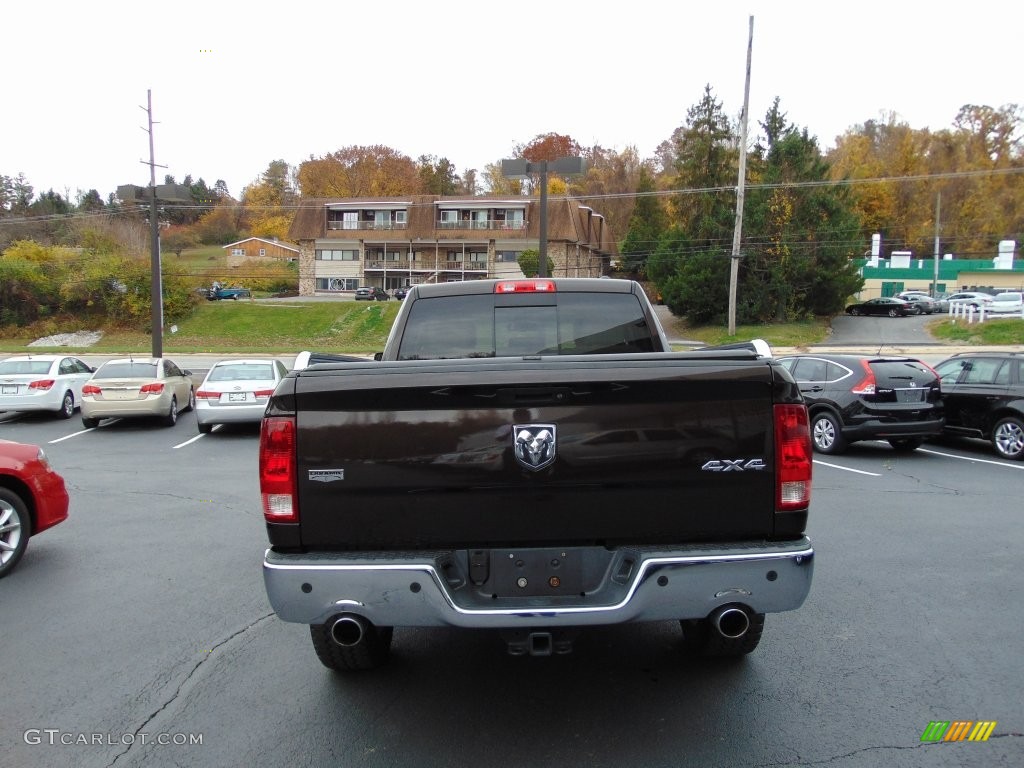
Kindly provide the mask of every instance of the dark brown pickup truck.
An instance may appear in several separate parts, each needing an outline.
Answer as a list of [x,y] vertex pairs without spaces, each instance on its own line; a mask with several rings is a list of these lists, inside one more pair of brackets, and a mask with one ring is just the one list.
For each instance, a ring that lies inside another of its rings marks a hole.
[[323,664],[335,670],[370,669],[387,659],[395,626],[454,626],[503,630],[512,652],[545,655],[570,650],[570,629],[632,621],[681,621],[685,646],[710,655],[741,656],[758,646],[766,613],[797,609],[810,591],[814,551],[804,533],[810,500],[811,454],[806,407],[790,374],[758,350],[740,347],[673,353],[642,289],[631,281],[600,279],[533,279],[415,286],[404,301],[384,351],[373,361],[320,362],[293,373],[278,386],[260,430],[260,481],[270,546],[264,557],[267,594],[281,620],[310,624],[314,648]]

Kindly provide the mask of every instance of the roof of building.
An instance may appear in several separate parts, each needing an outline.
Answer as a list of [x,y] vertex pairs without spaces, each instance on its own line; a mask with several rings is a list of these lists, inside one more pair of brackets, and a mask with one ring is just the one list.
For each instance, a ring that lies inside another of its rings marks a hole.
[[277,240],[272,240],[256,237],[250,237],[222,246],[222,248],[229,248],[244,243],[256,241],[282,247],[288,250],[294,251],[298,253],[300,249],[295,245],[288,242]]

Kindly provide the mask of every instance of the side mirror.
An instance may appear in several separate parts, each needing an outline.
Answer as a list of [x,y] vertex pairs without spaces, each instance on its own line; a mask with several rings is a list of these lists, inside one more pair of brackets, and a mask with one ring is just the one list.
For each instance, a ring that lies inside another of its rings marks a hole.
[[374,361],[381,361],[383,358],[383,353],[381,352],[375,352],[373,358]]

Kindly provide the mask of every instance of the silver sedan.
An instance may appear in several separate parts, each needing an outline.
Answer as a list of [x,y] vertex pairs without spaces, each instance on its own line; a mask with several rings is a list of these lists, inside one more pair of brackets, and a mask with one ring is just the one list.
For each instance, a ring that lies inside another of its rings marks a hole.
[[70,418],[81,401],[81,389],[95,370],[83,361],[75,357],[51,354],[14,356],[0,361],[0,411],[51,411],[63,418]]
[[270,358],[262,359],[244,359],[219,361],[213,365],[196,393],[198,429],[200,433],[209,433],[216,424],[235,423],[259,423],[262,419],[269,398],[280,381],[289,371],[280,361]]

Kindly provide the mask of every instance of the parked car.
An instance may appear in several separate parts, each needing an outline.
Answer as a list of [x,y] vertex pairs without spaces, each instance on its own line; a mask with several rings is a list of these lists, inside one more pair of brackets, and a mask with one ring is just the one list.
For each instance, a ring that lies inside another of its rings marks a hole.
[[950,434],[990,440],[997,454],[1006,459],[1024,460],[1024,353],[1012,352],[970,352],[957,354],[939,363],[935,368],[940,377],[946,411],[945,433]]
[[910,305],[914,314],[932,314],[938,310],[938,304],[930,297],[923,294],[907,294],[901,298]]
[[852,442],[864,440],[887,440],[896,451],[910,451],[919,447],[925,439],[942,435],[944,421],[944,408],[939,375],[923,361],[905,357],[879,357],[864,355],[805,354],[782,357],[779,362],[788,369],[797,381],[809,410],[812,438],[815,450],[824,454],[839,454]]
[[0,440],[0,578],[9,574],[24,554],[30,537],[56,525],[68,517],[69,499],[63,478],[49,463],[43,450],[36,445]]
[[240,298],[251,298],[251,293],[249,289],[238,287],[214,287],[207,290],[206,294],[206,298],[211,301],[222,300],[237,300]]
[[83,425],[88,428],[95,428],[103,418],[160,417],[164,426],[175,426],[179,411],[192,410],[196,405],[190,370],[183,370],[167,358],[115,358],[101,365],[82,388],[81,412]]
[[408,287],[401,287],[394,289],[393,294],[394,298],[398,300],[403,300],[406,296],[408,292]]
[[288,372],[287,366],[272,358],[255,359],[225,360],[217,362],[211,367],[196,393],[196,413],[199,433],[209,433],[215,425],[227,423],[260,423],[269,398],[280,381]]
[[1020,315],[1024,306],[1024,293],[1018,291],[1013,292],[1005,292],[997,294],[992,298],[992,302],[986,309],[986,311],[994,314],[1015,314]]
[[63,418],[70,418],[81,402],[83,386],[95,370],[83,361],[75,357],[60,355],[23,355],[0,360],[0,411],[22,412],[27,411],[51,411]]
[[366,300],[371,301],[375,300],[382,301],[388,300],[392,297],[379,287],[361,287],[356,290],[355,295],[355,300]]
[[964,291],[951,294],[946,297],[948,303],[952,304],[961,303],[978,309],[982,306],[988,307],[991,305],[993,298],[990,294],[980,292]]
[[852,315],[886,315],[891,317],[906,316],[915,313],[908,302],[894,297],[881,297],[870,299],[861,303],[851,305],[846,307],[846,313]]

